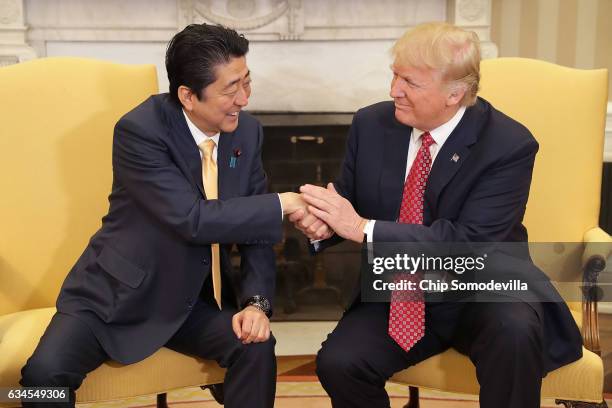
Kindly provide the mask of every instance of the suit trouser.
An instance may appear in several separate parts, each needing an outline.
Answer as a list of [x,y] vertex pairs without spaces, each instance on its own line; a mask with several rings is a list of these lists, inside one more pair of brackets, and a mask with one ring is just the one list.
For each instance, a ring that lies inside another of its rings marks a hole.
[[[220,366],[227,368],[224,386],[226,407],[273,407],[276,382],[276,362],[274,354],[275,339],[271,336],[270,340],[263,343],[242,344],[232,330],[231,319],[236,310],[225,307],[222,311],[210,303],[199,301],[186,321],[165,346],[179,352],[217,361]],[[71,403],[44,404],[24,403],[23,407],[73,407],[75,399],[74,390],[78,389],[87,374],[109,359],[107,355],[88,326],[73,316],[57,313],[53,318],[34,352],[22,370],[21,384],[28,387],[41,386],[70,387]]]
[[384,387],[387,380],[395,373],[444,351],[452,346],[469,357],[476,367],[477,377],[480,384],[480,406],[484,408],[535,408],[540,406],[540,390],[543,373],[543,362],[542,331],[537,313],[530,305],[521,302],[477,303],[447,302],[426,304],[426,334],[406,353],[387,334],[389,303],[358,303],[346,313],[324,343],[317,357],[317,373],[323,386],[330,396],[334,408],[364,407],[373,408],[390,408],[389,398]]

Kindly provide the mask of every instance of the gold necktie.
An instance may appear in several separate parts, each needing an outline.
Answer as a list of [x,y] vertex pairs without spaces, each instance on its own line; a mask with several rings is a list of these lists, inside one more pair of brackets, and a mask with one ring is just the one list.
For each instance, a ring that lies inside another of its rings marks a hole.
[[[213,152],[215,145],[215,141],[209,138],[198,146],[202,153],[202,170],[203,184],[207,199],[218,199],[218,176],[217,165],[213,158]],[[219,244],[211,243],[212,263],[212,271],[213,289],[214,297],[221,310],[221,286],[220,259]]]

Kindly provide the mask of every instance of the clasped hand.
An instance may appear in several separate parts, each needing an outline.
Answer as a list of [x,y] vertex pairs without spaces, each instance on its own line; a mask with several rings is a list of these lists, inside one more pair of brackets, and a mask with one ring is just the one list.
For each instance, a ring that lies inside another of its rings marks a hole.
[[[333,184],[329,183],[327,188],[307,184],[300,187],[301,194],[293,197],[296,201],[290,206],[286,208],[289,219],[297,229],[301,231],[309,238],[313,240],[318,240],[330,238],[335,233],[346,239],[361,243],[364,237],[363,229],[367,221],[358,215],[349,201],[336,192]],[[287,195],[296,193],[283,193]]]

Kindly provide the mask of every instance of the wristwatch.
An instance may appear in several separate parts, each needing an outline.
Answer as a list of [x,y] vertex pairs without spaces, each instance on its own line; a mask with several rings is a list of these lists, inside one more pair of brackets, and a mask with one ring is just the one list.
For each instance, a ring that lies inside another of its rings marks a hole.
[[269,300],[263,296],[257,295],[251,297],[244,302],[243,308],[246,308],[248,306],[253,306],[257,308],[263,312],[267,317],[271,317],[272,313],[271,306]]

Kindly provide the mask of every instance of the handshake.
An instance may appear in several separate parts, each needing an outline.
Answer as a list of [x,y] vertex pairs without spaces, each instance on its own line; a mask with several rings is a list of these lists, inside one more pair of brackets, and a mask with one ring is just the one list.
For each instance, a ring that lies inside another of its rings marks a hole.
[[349,201],[336,192],[333,184],[329,183],[326,188],[308,184],[300,186],[300,193],[287,192],[279,194],[284,215],[288,215],[290,220],[298,230],[302,232],[311,240],[329,239],[334,233],[342,237],[359,243],[363,242],[364,234],[363,230],[368,220],[359,216]]

